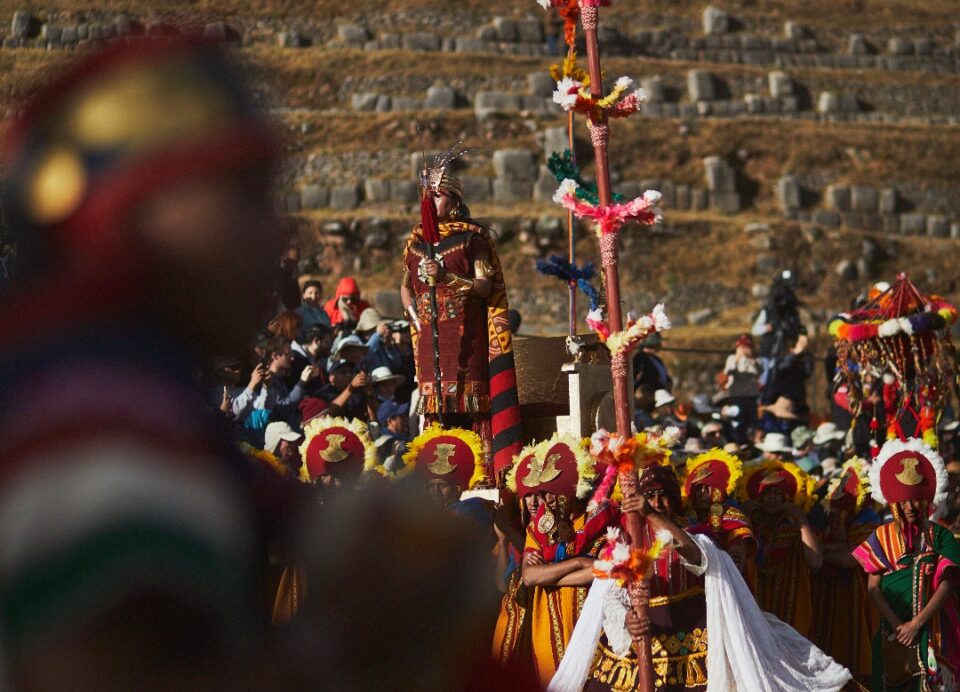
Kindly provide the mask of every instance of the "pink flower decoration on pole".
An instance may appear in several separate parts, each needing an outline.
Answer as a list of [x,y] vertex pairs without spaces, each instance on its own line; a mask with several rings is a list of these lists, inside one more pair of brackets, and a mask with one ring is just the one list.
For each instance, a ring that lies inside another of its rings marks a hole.
[[598,238],[608,234],[617,234],[625,223],[632,221],[648,226],[663,221],[662,213],[657,205],[662,196],[658,191],[648,190],[641,196],[625,203],[614,203],[607,207],[593,206],[576,198],[577,183],[566,178],[560,185],[553,198],[554,202],[573,212],[578,218],[590,218],[596,221]]

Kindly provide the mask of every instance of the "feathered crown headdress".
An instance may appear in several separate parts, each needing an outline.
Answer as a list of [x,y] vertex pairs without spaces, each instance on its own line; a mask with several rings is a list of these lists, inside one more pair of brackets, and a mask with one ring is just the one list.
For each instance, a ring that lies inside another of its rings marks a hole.
[[436,193],[443,191],[449,191],[462,198],[463,190],[462,182],[447,171],[448,167],[456,160],[476,147],[464,147],[462,139],[450,148],[434,157],[432,165],[427,166],[425,154],[423,158],[423,167],[420,172],[418,181],[421,190]]

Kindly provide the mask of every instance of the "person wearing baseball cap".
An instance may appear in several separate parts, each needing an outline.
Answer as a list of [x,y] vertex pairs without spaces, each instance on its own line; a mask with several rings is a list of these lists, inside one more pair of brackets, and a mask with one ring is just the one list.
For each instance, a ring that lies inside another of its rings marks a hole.
[[300,464],[299,445],[303,438],[302,434],[292,429],[288,423],[283,421],[275,421],[267,424],[264,435],[265,444],[264,449],[273,454],[294,473],[299,472]]
[[377,414],[377,419],[380,425],[381,434],[390,437],[392,441],[406,442],[409,438],[409,412],[410,408],[408,403],[399,403],[389,399],[380,404]]
[[330,380],[329,384],[319,390],[316,396],[328,402],[329,407],[326,413],[331,416],[342,416],[350,418],[357,418],[364,421],[376,420],[377,401],[373,391],[369,375],[359,371],[356,365],[350,361],[340,358],[330,358],[327,369]]

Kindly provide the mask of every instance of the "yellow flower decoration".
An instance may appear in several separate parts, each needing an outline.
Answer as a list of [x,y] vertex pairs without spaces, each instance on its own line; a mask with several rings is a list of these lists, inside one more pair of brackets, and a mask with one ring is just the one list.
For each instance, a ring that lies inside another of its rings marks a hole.
[[577,56],[576,52],[572,50],[568,52],[561,65],[551,65],[550,70],[551,77],[556,81],[560,81],[563,77],[569,77],[581,83],[585,87],[589,87],[590,83],[590,79],[588,73],[584,70],[576,65]]

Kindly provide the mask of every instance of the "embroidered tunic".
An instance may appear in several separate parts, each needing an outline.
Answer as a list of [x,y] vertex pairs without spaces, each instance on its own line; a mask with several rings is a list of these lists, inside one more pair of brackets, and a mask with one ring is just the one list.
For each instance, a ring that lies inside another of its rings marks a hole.
[[[651,656],[656,690],[690,692],[706,690],[707,680],[707,641],[706,606],[703,577],[693,573],[684,565],[678,552],[668,549],[656,560],[650,582],[650,599],[648,609],[651,628]],[[636,689],[638,674],[636,655],[632,648],[618,655],[611,644],[611,636],[605,630],[599,641],[590,674],[584,687],[584,691],[597,692],[605,691],[624,692]],[[656,537],[646,521],[642,528],[642,550],[648,550]]]

